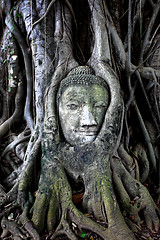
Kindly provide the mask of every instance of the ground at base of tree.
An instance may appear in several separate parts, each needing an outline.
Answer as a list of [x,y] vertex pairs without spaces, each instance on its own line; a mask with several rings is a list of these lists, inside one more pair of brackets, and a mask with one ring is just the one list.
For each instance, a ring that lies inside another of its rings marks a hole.
[[[142,225],[142,229],[137,231],[135,234],[137,240],[159,240],[160,238],[160,230],[158,233],[152,232],[148,229]],[[102,240],[102,238],[98,236],[94,233],[88,232],[88,233],[86,236],[83,232],[82,235],[82,237],[77,237],[77,240],[83,240],[81,239],[88,240]],[[63,235],[61,236],[59,236],[54,239],[55,240],[70,240],[66,237],[68,236]],[[48,236],[49,235],[46,235],[42,237],[42,240],[50,239],[48,237]]]
[[[160,228],[158,232],[150,231],[143,223],[140,228],[137,225],[137,232],[134,233],[137,240],[160,240]],[[77,240],[83,240],[81,239],[88,240],[104,240],[101,237],[94,233],[88,231],[84,232],[77,231],[75,228],[75,232],[76,232],[78,236],[77,235]],[[66,237],[68,236],[62,235],[55,238],[53,239],[56,240],[68,240],[70,239]],[[47,234],[42,236],[42,240],[45,240],[50,239],[49,235]],[[103,226],[107,224],[105,223],[101,223]],[[92,219],[94,218],[92,217],[91,217]]]

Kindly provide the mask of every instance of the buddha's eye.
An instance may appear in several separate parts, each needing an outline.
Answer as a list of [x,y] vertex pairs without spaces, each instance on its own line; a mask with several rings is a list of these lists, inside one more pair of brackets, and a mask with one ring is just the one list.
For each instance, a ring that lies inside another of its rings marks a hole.
[[101,102],[99,103],[95,103],[94,107],[98,109],[99,108],[107,108],[107,106],[105,102]]
[[79,105],[77,104],[67,104],[67,109],[71,110],[75,110],[78,109]]

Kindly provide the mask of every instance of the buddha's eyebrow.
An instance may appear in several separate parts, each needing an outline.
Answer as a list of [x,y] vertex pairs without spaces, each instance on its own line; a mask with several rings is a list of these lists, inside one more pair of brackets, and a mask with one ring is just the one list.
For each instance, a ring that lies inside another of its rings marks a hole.
[[75,98],[77,96],[76,92],[72,91],[71,91],[67,93],[66,97],[69,98]]
[[77,101],[77,97],[75,96],[66,96],[66,101],[65,99],[66,103],[72,102],[76,102]]
[[83,100],[84,95],[83,94],[78,92],[79,93],[72,91],[68,93],[67,92],[66,99],[69,100],[74,100],[81,99],[82,98]]

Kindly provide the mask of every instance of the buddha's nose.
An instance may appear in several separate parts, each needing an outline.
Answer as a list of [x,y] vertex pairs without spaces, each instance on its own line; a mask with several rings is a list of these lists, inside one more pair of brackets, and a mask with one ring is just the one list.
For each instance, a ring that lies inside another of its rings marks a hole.
[[96,126],[97,124],[91,111],[87,105],[85,106],[84,106],[82,111],[81,118],[81,123],[80,121],[81,127],[85,127]]

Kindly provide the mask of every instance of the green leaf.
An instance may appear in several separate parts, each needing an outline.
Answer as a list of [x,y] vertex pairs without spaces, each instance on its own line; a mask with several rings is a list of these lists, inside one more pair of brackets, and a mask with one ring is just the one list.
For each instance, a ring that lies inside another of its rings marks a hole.
[[6,58],[3,62],[3,64],[7,62],[7,60]]
[[11,33],[12,32],[8,31],[5,37],[9,36],[7,35]]
[[8,24],[12,19],[14,18],[10,18],[8,21]]
[[13,31],[15,26],[16,25],[13,25],[11,31]]
[[9,74],[8,79],[9,81],[11,78],[11,74]]
[[17,12],[16,15],[17,17],[21,18],[23,16]]
[[11,92],[11,87],[9,85],[8,92]]
[[82,238],[84,238],[88,235],[86,233],[82,232],[80,236]]
[[10,9],[10,14],[12,14],[14,7],[12,7],[11,11]]

